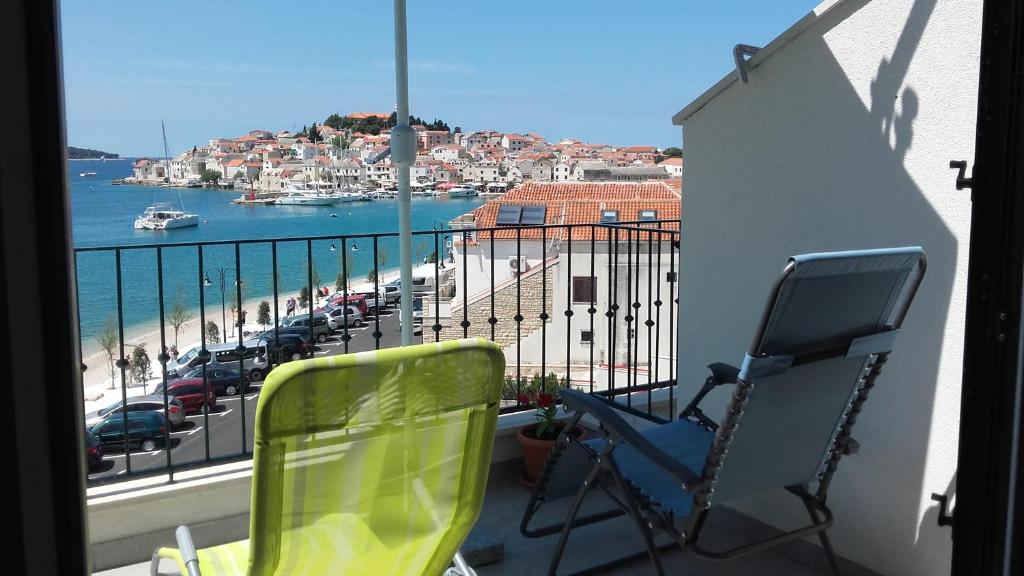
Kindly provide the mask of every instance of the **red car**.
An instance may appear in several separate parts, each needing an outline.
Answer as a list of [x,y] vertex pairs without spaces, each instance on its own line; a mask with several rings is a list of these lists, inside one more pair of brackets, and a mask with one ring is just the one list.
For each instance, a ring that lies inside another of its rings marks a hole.
[[[202,378],[185,378],[169,382],[167,390],[168,395],[173,396],[181,402],[186,413],[201,412],[203,407],[203,395],[204,383]],[[211,385],[206,396],[206,405],[208,410],[212,410],[216,404],[217,397]],[[159,384],[152,394],[163,394],[163,385]]]
[[[339,295],[336,292],[336,297],[332,298],[328,303],[329,306],[339,306],[344,300],[350,305],[356,307],[365,317],[368,313],[368,309],[365,296],[358,294],[349,294],[346,300],[343,294]],[[323,311],[322,307],[319,311]]]

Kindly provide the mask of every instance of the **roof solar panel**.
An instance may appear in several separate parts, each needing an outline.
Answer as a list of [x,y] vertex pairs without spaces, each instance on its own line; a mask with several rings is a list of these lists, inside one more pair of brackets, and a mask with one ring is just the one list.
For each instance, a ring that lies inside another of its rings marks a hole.
[[646,209],[638,211],[638,221],[655,221],[657,218],[657,214],[656,210],[650,209]]
[[618,210],[603,210],[601,213],[601,223],[610,223],[618,221]]
[[522,210],[522,206],[503,204],[499,206],[496,224],[500,226],[512,226],[520,224],[520,217]]
[[529,205],[523,207],[520,219],[520,223],[524,225],[540,225],[545,223],[546,209],[546,205]]

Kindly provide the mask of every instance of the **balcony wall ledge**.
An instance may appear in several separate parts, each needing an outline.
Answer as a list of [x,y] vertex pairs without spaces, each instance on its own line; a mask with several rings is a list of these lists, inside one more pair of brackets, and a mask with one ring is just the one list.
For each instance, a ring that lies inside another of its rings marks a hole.
[[[174,545],[173,531],[179,525],[189,525],[197,546],[205,547],[247,538],[252,470],[251,459],[175,472],[173,483],[163,474],[92,487],[87,490],[87,503],[93,570],[101,571],[146,561],[157,547]],[[492,457],[492,465],[516,459],[520,456],[515,434],[519,428],[535,421],[532,411],[500,415]],[[652,393],[652,410],[663,412],[668,406],[669,394],[666,388]],[[646,407],[647,393],[634,394],[632,405]]]

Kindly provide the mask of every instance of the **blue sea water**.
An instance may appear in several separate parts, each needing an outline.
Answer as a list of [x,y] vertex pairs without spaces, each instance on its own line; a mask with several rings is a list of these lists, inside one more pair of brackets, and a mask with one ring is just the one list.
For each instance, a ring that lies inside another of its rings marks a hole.
[[[397,200],[358,202],[326,207],[241,206],[230,203],[243,192],[111,185],[111,179],[131,176],[131,160],[71,161],[69,170],[73,241],[75,247],[120,246],[232,240],[262,240],[398,232]],[[126,327],[157,322],[160,315],[160,290],[162,285],[166,313],[177,298],[190,309],[198,310],[200,291],[204,291],[206,310],[219,323],[221,299],[218,268],[225,268],[228,307],[235,298],[235,278],[241,279],[243,302],[272,294],[273,274],[271,242],[238,245],[237,261],[234,244],[203,247],[203,269],[201,273],[197,247],[161,247],[159,267],[157,248],[121,249],[121,311]],[[76,261],[80,320],[83,344],[87,344],[118,311],[116,255],[114,251],[78,252]],[[293,293],[306,284],[308,252],[322,284],[333,288],[341,266],[340,242],[322,240],[307,244],[305,240],[277,243],[278,290]],[[413,198],[412,211],[413,231],[441,229],[446,222],[484,203],[481,199]],[[178,193],[186,209],[200,215],[200,226],[161,232],[133,230],[134,218],[155,201],[178,203]],[[373,263],[374,241],[368,238],[350,241],[345,252],[351,261],[353,283],[364,280]],[[396,268],[399,256],[396,238],[380,238],[376,256],[382,269]],[[433,234],[413,238],[414,263],[435,250]],[[214,286],[203,288],[203,272],[208,272]],[[79,176],[86,171],[97,172],[96,176]],[[443,238],[437,240],[443,254]]]

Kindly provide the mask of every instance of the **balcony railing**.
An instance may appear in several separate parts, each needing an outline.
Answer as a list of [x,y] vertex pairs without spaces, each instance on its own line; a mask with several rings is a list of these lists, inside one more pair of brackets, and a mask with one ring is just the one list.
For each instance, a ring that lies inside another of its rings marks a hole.
[[[679,239],[678,220],[575,225],[544,225],[430,230],[413,232],[414,258],[424,261],[414,272],[414,292],[422,319],[417,342],[479,336],[503,345],[508,363],[502,413],[531,409],[520,401],[524,393],[568,386],[617,399],[639,416],[653,419],[651,396],[665,387],[671,404],[674,383],[677,268]],[[197,303],[203,398],[210,390],[207,320],[219,318],[227,341],[226,297],[245,309],[245,298],[269,297],[272,328],[284,318],[280,298],[307,288],[312,302],[301,311],[312,327],[319,298],[313,294],[321,284],[320,275],[337,270],[338,295],[347,302],[358,286],[351,278],[366,272],[366,288],[378,294],[393,272],[387,270],[388,256],[397,253],[397,233],[370,234],[89,247],[75,249],[80,294],[79,321],[84,330],[83,344],[98,331],[101,311],[111,307],[117,337],[112,356],[120,386],[108,404],[136,395],[126,350],[132,347],[125,323],[155,321],[160,343],[155,359],[165,411],[174,397],[168,393],[169,310]],[[160,449],[134,453],[129,414],[121,412],[122,438],[106,448],[112,459],[89,476],[95,484],[139,475],[166,474],[172,481],[175,471],[250,457],[258,383],[246,394],[246,354],[253,354],[253,343],[242,322],[233,322],[230,331],[239,374],[238,396],[220,398],[214,407],[201,400],[199,410],[176,431],[164,426]],[[398,345],[398,305],[376,307],[365,320],[367,328],[350,327],[346,322],[312,350],[316,357]],[[260,378],[284,360],[278,332],[272,332]],[[209,288],[220,292],[221,315],[208,313]],[[168,285],[178,286],[169,299]]]

